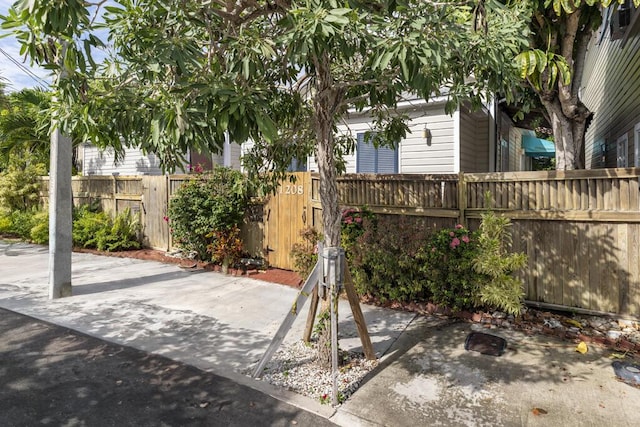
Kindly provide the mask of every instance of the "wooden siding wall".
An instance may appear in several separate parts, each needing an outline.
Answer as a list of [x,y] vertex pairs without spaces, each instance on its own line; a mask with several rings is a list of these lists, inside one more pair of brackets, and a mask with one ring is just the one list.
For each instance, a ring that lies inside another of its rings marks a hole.
[[[409,118],[408,124],[409,131],[404,139],[399,143],[399,172],[403,174],[424,173],[450,173],[455,170],[454,159],[454,117],[445,113],[443,104],[434,103],[427,108],[423,106],[413,111],[403,111]],[[371,130],[371,117],[361,114],[354,114],[347,118],[346,123],[338,126],[338,132],[344,134],[350,134],[355,138],[357,134]],[[356,173],[356,163],[357,153],[345,156],[346,168],[347,173]],[[426,126],[432,132],[432,138],[429,145],[423,136],[423,131]],[[318,171],[314,157],[309,157],[309,171]]]
[[487,113],[481,111],[472,113],[463,108],[460,114],[460,171],[469,173],[487,171],[489,170],[489,117]]
[[136,175],[162,175],[159,159],[153,154],[143,155],[140,150],[131,148],[126,148],[124,158],[116,164],[114,155],[112,150],[101,150],[94,146],[89,145],[83,147],[83,154],[82,158],[83,162],[83,175],[110,175],[115,174],[123,176]]
[[[640,316],[640,168],[552,172],[521,172],[437,175],[376,175],[356,174],[341,176],[337,186],[342,207],[367,206],[375,212],[390,215],[409,215],[418,217],[431,227],[451,226],[457,222],[465,223],[473,229],[479,226],[481,214],[487,207],[484,194],[490,193],[495,211],[513,219],[513,250],[526,252],[530,264],[522,273],[527,300],[636,316]],[[321,229],[321,213],[318,176],[301,173],[294,189],[283,188],[282,193],[252,207],[243,226],[244,241],[255,255],[269,255],[269,248],[276,249],[277,255],[270,256],[271,266],[292,269],[289,252],[301,229],[308,225]],[[141,215],[146,242],[150,246],[166,250],[171,247],[168,225],[163,219],[167,211],[167,201],[188,176],[136,177],[74,177],[73,182],[75,203],[98,201],[108,212],[118,212],[128,206]],[[277,244],[273,235],[286,233]],[[43,196],[46,200],[46,179],[43,183]]]
[[[585,138],[585,159],[587,168],[615,167],[617,158],[616,140],[623,134],[629,133],[629,165],[633,165],[633,130],[635,125],[640,122],[640,38],[637,27],[634,33],[623,47],[621,39],[612,41],[608,32],[600,39],[600,35],[597,31],[589,46],[584,74],[581,86],[582,99],[585,104],[594,114]],[[598,146],[606,141],[606,156],[604,162]]]

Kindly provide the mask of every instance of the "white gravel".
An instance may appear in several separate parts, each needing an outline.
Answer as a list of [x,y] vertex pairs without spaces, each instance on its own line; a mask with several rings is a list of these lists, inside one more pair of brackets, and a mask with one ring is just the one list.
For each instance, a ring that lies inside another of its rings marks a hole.
[[[280,347],[265,367],[261,380],[287,389],[327,404],[331,402],[333,382],[330,370],[323,369],[316,362],[316,345],[315,340],[308,344],[301,341],[290,344],[285,344]],[[364,355],[359,353],[340,351],[340,357],[341,361],[338,376],[339,401],[343,403],[359,386],[364,377],[379,364],[377,360],[372,361],[365,359]],[[250,374],[254,368],[249,368],[244,374]]]

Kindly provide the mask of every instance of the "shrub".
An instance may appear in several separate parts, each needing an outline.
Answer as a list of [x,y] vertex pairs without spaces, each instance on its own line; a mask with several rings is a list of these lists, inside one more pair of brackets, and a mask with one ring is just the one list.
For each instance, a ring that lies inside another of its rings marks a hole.
[[10,229],[8,232],[23,240],[30,240],[31,236],[31,230],[35,224],[34,217],[37,211],[33,210],[22,211],[17,210],[10,213],[10,218],[11,224]]
[[343,211],[341,217],[341,237],[342,245],[345,249],[352,247],[356,244],[357,240],[364,232],[365,221],[368,221],[369,227],[374,226],[375,228],[376,215],[365,206],[364,206],[359,209],[350,208]]
[[526,266],[527,258],[524,253],[508,253],[511,243],[510,222],[509,218],[496,215],[493,211],[489,210],[482,215],[482,221],[478,235],[478,250],[473,262],[474,270],[487,278],[479,291],[480,301],[485,304],[515,315],[520,313],[524,297],[523,284],[521,280],[513,276],[514,272]]
[[485,275],[474,270],[473,265],[478,252],[477,234],[471,232],[459,224],[452,228],[445,228],[434,233],[429,242],[418,254],[419,260],[423,263],[422,270],[426,277],[428,289],[431,293],[433,302],[450,308],[454,310],[473,309],[480,304],[479,293],[482,284],[486,279]]
[[348,262],[354,283],[360,294],[367,294],[382,300],[390,300],[407,301],[428,298],[429,293],[425,286],[425,277],[420,264],[415,262],[415,258],[420,248],[424,246],[429,234],[429,230],[422,222],[403,216],[381,216],[373,218],[369,215],[361,221],[362,233],[353,244],[346,248]]
[[196,175],[180,187],[170,202],[168,218],[172,235],[175,243],[184,250],[196,253],[199,258],[203,260],[207,259],[207,248],[213,242],[212,237],[207,237],[211,232],[228,230],[241,223],[247,204],[245,177],[238,171],[222,167],[217,167],[209,173]]
[[84,205],[75,210],[72,234],[74,245],[81,246],[87,248],[93,248],[104,251],[116,251],[132,249],[137,249],[141,246],[138,238],[139,230],[139,221],[131,213],[129,209],[119,213],[113,221],[106,213],[100,211],[95,211],[88,206]]
[[37,208],[39,201],[40,181],[39,177],[46,174],[46,167],[42,164],[36,164],[30,163],[23,167],[14,164],[10,164],[7,169],[0,174],[0,206],[12,212],[20,211],[25,212]]
[[129,208],[126,208],[123,212],[119,213],[107,226],[98,232],[96,249],[100,250],[113,251],[119,251],[135,249],[139,249],[141,245],[139,241],[139,223],[138,218],[133,216]]
[[47,244],[49,241],[49,215],[48,211],[39,211],[34,215],[33,220],[33,226],[30,231],[30,240],[35,243],[40,244]]
[[72,232],[73,243],[75,245],[87,248],[96,248],[98,243],[98,236],[101,231],[111,226],[109,217],[104,212],[92,210],[88,205],[84,205],[74,210],[74,218]]
[[215,262],[221,264],[224,268],[234,265],[240,261],[243,253],[243,246],[240,237],[240,229],[236,226],[229,229],[213,231],[207,237],[212,239],[212,243],[208,245],[208,250],[211,254],[211,259]]
[[292,248],[291,254],[293,258],[294,265],[294,269],[301,277],[305,278],[309,276],[317,262],[318,257],[317,248],[317,243],[323,240],[323,235],[312,227],[307,227],[299,232],[303,240],[303,243],[295,243]]

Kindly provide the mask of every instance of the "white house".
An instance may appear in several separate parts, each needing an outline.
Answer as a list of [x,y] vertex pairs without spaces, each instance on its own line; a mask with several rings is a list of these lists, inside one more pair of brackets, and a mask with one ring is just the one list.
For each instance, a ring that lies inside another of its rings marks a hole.
[[[159,175],[163,174],[158,157],[151,153],[145,155],[141,150],[134,148],[125,148],[124,157],[116,163],[113,149],[101,150],[89,144],[79,146],[78,158],[82,175]],[[201,165],[206,170],[210,170],[213,165],[227,166],[236,169],[240,169],[241,148],[239,144],[225,142],[222,154],[201,153],[190,151],[186,153],[187,164],[176,169],[178,173],[188,172],[189,166]]]
[[[376,149],[370,142],[365,140],[365,132],[371,131],[371,118],[367,112],[349,113],[342,124],[338,124],[338,131],[351,135],[357,139],[357,145],[354,153],[345,158],[347,173],[393,173],[416,174],[443,174],[463,172],[483,172],[495,170],[495,151],[492,142],[495,138],[495,122],[490,108],[484,108],[479,111],[471,112],[465,107],[459,108],[451,115],[445,113],[445,99],[438,99],[427,102],[421,98],[399,103],[398,110],[410,118],[408,125],[410,131],[395,149],[381,147]],[[309,158],[309,171],[317,171],[317,166],[313,158]]]
[[[413,99],[399,103],[398,110],[409,117],[408,127],[410,131],[395,149],[381,147],[376,149],[365,137],[365,132],[371,130],[371,119],[367,112],[351,112],[338,127],[338,131],[351,134],[358,141],[354,153],[345,157],[347,173],[446,174],[464,172],[480,172],[530,170],[532,152],[525,147],[523,136],[528,135],[528,131],[516,127],[507,114],[496,108],[496,103],[491,103],[486,107],[473,112],[463,105],[450,114],[445,113],[445,98],[439,98],[427,102],[422,99]],[[154,155],[144,155],[137,149],[127,149],[123,160],[115,165],[113,153],[103,152],[92,146],[85,146],[80,156],[83,175],[95,174],[100,175],[157,175],[162,173],[158,160]],[[202,164],[205,169],[210,169],[215,164],[242,170],[241,159],[253,146],[252,141],[240,145],[227,142],[222,155],[211,155],[196,153],[186,153],[190,165]],[[315,160],[312,156],[299,164],[291,166],[293,170],[317,171]]]

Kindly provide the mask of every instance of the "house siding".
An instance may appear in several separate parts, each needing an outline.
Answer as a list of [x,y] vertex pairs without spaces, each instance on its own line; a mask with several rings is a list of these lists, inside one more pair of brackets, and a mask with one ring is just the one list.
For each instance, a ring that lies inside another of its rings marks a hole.
[[125,176],[128,175],[162,175],[159,159],[153,154],[144,155],[139,149],[133,148],[125,148],[124,153],[124,158],[116,164],[113,149],[101,150],[94,146],[88,145],[83,147],[83,175],[112,175],[116,174]]
[[[640,120],[640,41],[638,25],[632,29],[632,33],[623,48],[621,40],[612,41],[605,24],[606,33],[603,37],[599,33],[595,34],[589,46],[586,60],[585,73],[582,80],[581,89],[582,100],[594,114],[585,137],[585,162],[587,168],[616,167],[617,161],[617,139],[624,134],[629,134],[628,154],[629,153],[628,165],[634,166],[634,127]],[[604,157],[600,147],[604,142],[606,151]]]
[[463,172],[484,172],[489,171],[489,117],[487,113],[483,111],[472,113],[463,108],[460,114],[460,170]]
[[[444,112],[444,104],[434,104],[404,112],[409,118],[408,123],[409,131],[398,147],[399,157],[399,172],[408,174],[415,173],[425,174],[434,173],[454,173],[456,168],[454,158],[454,118]],[[345,119],[345,123],[338,126],[338,132],[351,134],[355,138],[357,134],[371,130],[371,118],[364,114],[352,114]],[[352,154],[345,156],[346,173],[357,173],[357,152]],[[432,132],[431,144],[429,146],[423,135],[425,126]],[[309,171],[318,171],[315,159],[309,158]]]

